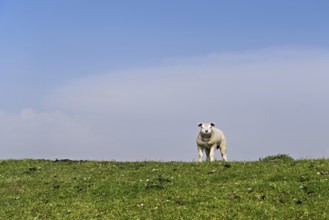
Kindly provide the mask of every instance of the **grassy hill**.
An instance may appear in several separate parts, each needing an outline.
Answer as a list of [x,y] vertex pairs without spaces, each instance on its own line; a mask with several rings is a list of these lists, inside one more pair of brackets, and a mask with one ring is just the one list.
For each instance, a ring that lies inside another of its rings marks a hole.
[[236,162],[224,163],[219,161],[211,163],[183,162],[120,162],[74,161],[64,160],[58,161],[36,160],[8,160],[0,161],[0,219],[174,219],[329,219],[329,159],[307,160],[294,160],[286,155],[277,155],[253,162]]

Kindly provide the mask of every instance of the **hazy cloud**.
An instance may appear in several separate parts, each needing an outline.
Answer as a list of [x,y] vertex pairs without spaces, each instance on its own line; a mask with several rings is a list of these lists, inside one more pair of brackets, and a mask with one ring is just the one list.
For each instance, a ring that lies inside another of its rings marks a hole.
[[327,85],[329,81],[329,52],[320,50],[279,48],[233,54],[224,53],[186,59],[166,60],[162,65],[101,74],[80,79],[54,91],[45,98],[44,104],[46,111],[38,113],[30,109],[25,109],[18,115],[0,113],[0,131],[4,136],[1,143],[4,157],[61,158],[119,160],[177,160],[190,161],[197,157],[195,139],[198,131],[197,124],[203,121],[214,121],[219,128],[223,129],[228,139],[228,160],[252,160],[272,154],[287,153],[294,157],[328,157],[329,125],[329,89]]
[[[1,149],[1,158],[39,158],[52,159],[66,157],[79,159],[79,157],[86,158],[89,156],[97,157],[97,155],[90,151],[90,147],[94,147],[95,150],[102,146],[102,138],[91,133],[86,126],[82,125],[72,117],[59,112],[46,112],[38,113],[30,109],[24,109],[17,115],[11,115],[4,113],[0,114]],[[88,152],[84,157],[80,152]]]

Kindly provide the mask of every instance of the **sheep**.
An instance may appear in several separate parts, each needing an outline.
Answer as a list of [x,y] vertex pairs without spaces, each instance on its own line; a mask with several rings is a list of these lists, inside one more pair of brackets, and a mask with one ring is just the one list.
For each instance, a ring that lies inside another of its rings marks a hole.
[[221,155],[224,161],[227,161],[226,148],[226,144],[227,142],[223,132],[220,130],[214,127],[216,125],[213,123],[201,123],[197,125],[200,127],[200,131],[198,135],[196,140],[198,149],[199,162],[202,162],[203,156],[203,151],[205,151],[206,155],[206,161],[214,161],[215,157],[214,153],[216,149],[220,149]]

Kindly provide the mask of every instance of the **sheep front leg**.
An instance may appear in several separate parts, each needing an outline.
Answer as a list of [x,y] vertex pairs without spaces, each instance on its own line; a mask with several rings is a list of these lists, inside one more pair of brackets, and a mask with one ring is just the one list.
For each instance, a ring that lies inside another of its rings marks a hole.
[[200,146],[198,146],[198,150],[199,162],[202,162],[203,156],[203,148]]

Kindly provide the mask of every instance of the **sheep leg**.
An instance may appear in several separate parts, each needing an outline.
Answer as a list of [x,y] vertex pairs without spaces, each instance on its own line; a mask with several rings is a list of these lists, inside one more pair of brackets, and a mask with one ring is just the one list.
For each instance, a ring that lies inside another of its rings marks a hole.
[[224,161],[227,161],[226,148],[226,143],[224,140],[220,145],[220,149],[221,155]]
[[203,148],[199,146],[198,145],[198,150],[199,162],[202,162],[203,156]]
[[216,146],[212,146],[210,150],[209,156],[210,158],[211,163],[213,161],[215,161],[215,152]]
[[210,149],[206,148],[205,150],[206,154],[206,161],[211,161],[210,153]]

